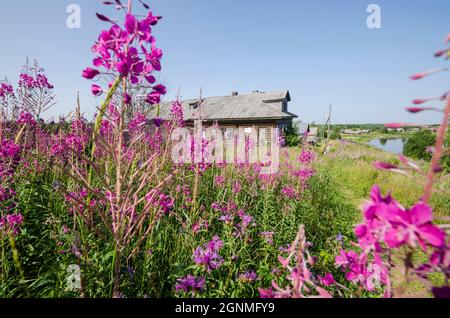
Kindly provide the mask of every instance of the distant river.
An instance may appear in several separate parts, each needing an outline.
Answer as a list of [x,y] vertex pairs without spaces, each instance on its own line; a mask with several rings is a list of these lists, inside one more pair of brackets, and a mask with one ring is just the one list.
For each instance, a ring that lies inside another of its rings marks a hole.
[[407,141],[407,139],[399,138],[395,139],[376,139],[369,142],[368,144],[372,146],[381,150],[396,154],[402,154],[403,152],[404,147]]

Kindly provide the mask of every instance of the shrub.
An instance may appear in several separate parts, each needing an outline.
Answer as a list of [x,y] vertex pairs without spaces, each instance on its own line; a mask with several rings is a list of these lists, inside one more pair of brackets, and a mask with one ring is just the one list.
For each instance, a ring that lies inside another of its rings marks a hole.
[[285,142],[286,146],[293,147],[295,147],[299,145],[301,141],[301,137],[299,135],[297,127],[293,124],[290,124],[287,128],[285,132]]
[[405,145],[403,152],[406,156],[416,159],[431,160],[432,154],[428,150],[428,148],[434,145],[436,137],[431,131],[427,130],[422,130],[417,132],[409,139]]

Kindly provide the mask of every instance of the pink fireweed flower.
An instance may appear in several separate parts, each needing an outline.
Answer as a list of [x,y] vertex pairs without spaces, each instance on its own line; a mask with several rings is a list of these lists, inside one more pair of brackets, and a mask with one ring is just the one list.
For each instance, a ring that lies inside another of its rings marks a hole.
[[339,255],[335,257],[335,263],[338,268],[340,267],[344,267],[344,268],[348,267],[349,263],[355,259],[356,259],[357,255],[356,252],[352,251],[346,252],[345,250],[341,250]]
[[226,215],[222,215],[219,219],[219,221],[221,221],[228,225],[233,223],[234,218],[233,215],[229,214],[224,214]]
[[223,245],[223,243],[217,235],[210,242],[206,244],[201,247],[196,248],[193,254],[193,259],[196,264],[202,266],[208,273],[218,268],[222,265],[224,261],[222,257],[220,256],[219,252]]
[[161,208],[164,212],[164,213],[168,213],[173,209],[175,201],[173,198],[157,190],[156,194],[152,192],[148,194],[147,194],[146,198],[148,202],[152,204],[153,206]]
[[419,73],[412,75],[410,78],[413,80],[418,80],[423,78],[427,76],[429,74],[425,73]]
[[125,27],[128,34],[138,37],[139,41],[143,42],[152,41],[151,30],[150,26],[156,24],[158,19],[155,19],[150,12],[148,17],[142,21],[138,21],[135,16],[131,14],[127,14],[125,21]]
[[160,103],[161,99],[161,94],[160,94],[157,92],[153,92],[149,94],[148,94],[145,100],[148,103],[152,105],[155,105]]
[[42,75],[43,69],[39,69],[37,70],[38,74],[35,77],[29,74],[25,73],[20,74],[19,85],[20,87],[28,89],[50,89],[50,90],[54,88],[55,87],[51,84],[50,84],[47,78],[43,73]]
[[430,108],[418,107],[407,107],[406,110],[411,113],[418,113],[428,109]]
[[387,277],[386,270],[382,269],[381,259],[377,256],[374,264],[368,264],[368,255],[364,253],[358,254],[353,251],[346,252],[342,249],[340,253],[336,258],[336,266],[341,268],[346,274],[346,279],[349,281],[360,285],[368,291],[375,291],[376,286],[382,283],[387,284]]
[[308,165],[313,161],[315,156],[313,152],[308,151],[304,150],[303,149],[297,160],[304,165]]
[[82,76],[87,79],[92,79],[96,77],[96,76],[100,74],[100,72],[98,70],[87,67],[82,73]]
[[244,236],[246,232],[249,227],[255,227],[256,225],[255,221],[253,216],[247,215],[243,212],[245,211],[240,210],[238,213],[239,216],[241,220],[241,222],[236,226],[237,230],[234,234],[238,237],[240,237]]
[[15,191],[13,189],[9,188],[10,189],[4,188],[1,184],[0,186],[0,202],[8,200],[16,195]]
[[207,230],[209,228],[209,224],[208,222],[204,220],[199,220],[201,221],[196,222],[192,225],[191,229],[193,233],[193,234],[197,234],[199,232],[203,229]]
[[236,194],[240,193],[241,189],[242,189],[241,186],[240,182],[238,181],[236,181],[233,185],[233,193]]
[[410,124],[404,123],[389,123],[384,125],[387,128],[392,128],[394,129],[406,127],[411,125]]
[[374,162],[374,167],[381,170],[388,170],[397,169],[399,168],[395,165],[389,163],[377,161]]
[[295,189],[292,187],[284,186],[281,191],[282,194],[287,198],[292,199],[297,197],[297,193]]
[[365,223],[358,225],[355,229],[355,233],[358,239],[358,242],[361,248],[365,251],[372,249],[378,251],[380,250],[380,242],[384,240],[385,233],[389,230],[391,226],[389,222],[385,219],[384,215],[392,211],[396,211],[402,207],[388,194],[387,196],[383,197],[378,186],[373,186],[371,193],[371,201],[363,206],[364,219]]
[[154,118],[153,120],[153,124],[158,128],[159,128],[164,124],[164,120],[161,118]]
[[396,211],[387,211],[382,215],[389,221],[392,226],[392,228],[387,231],[385,238],[387,245],[391,248],[395,248],[400,246],[406,244],[412,247],[417,247],[417,242],[424,251],[426,248],[425,243],[435,247],[442,247],[445,243],[445,232],[441,230],[432,224],[432,209],[427,203],[418,203],[410,210],[405,210],[399,209]]
[[160,84],[159,84],[155,86],[154,85],[153,90],[161,95],[165,95],[167,91],[165,86],[164,86]]
[[306,181],[315,175],[315,170],[313,169],[304,168],[306,169],[302,169],[292,172],[292,175],[300,178],[301,180]]
[[36,121],[33,116],[28,112],[22,111],[24,112],[21,112],[18,120],[17,121],[18,124],[25,124],[30,126],[34,126],[36,125]]
[[172,105],[171,109],[171,113],[172,119],[174,123],[177,127],[184,127],[185,124],[184,119],[183,107],[181,103],[179,101],[175,101]]
[[7,83],[1,83],[0,88],[0,98],[6,99],[5,98],[8,96],[14,97],[14,91],[13,86]]
[[14,141],[10,140],[4,140],[1,142],[0,153],[0,157],[17,159],[21,149],[20,146],[15,144]]
[[220,187],[224,185],[225,183],[225,178],[222,176],[216,176],[215,178],[215,182],[216,186],[219,186]]
[[20,214],[11,214],[13,215],[8,215],[4,217],[0,217],[0,233],[2,232],[6,235],[10,234],[11,235],[16,236],[20,234],[21,232],[20,226],[22,225],[23,221],[23,216]]
[[410,77],[413,80],[419,80],[425,77],[433,74],[439,72],[444,71],[448,71],[448,69],[446,68],[436,68],[426,72],[420,73],[415,74]]
[[[301,226],[296,238],[289,251],[289,255],[286,259],[280,256],[279,255],[279,260],[282,266],[289,272],[285,279],[290,282],[289,285],[283,288],[278,285],[275,281],[272,281],[272,288],[268,289],[259,289],[261,297],[278,298],[287,298],[332,297],[329,293],[317,285],[316,280],[309,267],[314,265],[314,261],[308,250],[308,244],[303,226]],[[289,265],[295,262],[294,267]]]
[[[397,248],[404,245],[408,245],[415,248],[419,245],[422,250],[426,250],[427,245],[440,249],[444,249],[446,236],[444,232],[432,224],[432,212],[430,206],[422,202],[416,204],[410,210],[406,209],[393,199],[391,195],[383,196],[378,186],[374,186],[371,192],[371,201],[363,207],[364,217],[364,223],[359,225],[355,229],[355,233],[358,239],[358,243],[363,252],[360,256],[353,251],[346,252],[342,250],[336,258],[336,266],[342,268],[348,280],[359,284],[369,291],[374,291],[380,282],[389,287],[389,267],[383,264],[380,254],[383,250],[381,243],[386,244],[389,249]],[[416,272],[420,275],[432,269],[429,264],[418,268]],[[385,289],[388,296],[390,289]],[[369,261],[371,255],[374,261]]]
[[412,104],[419,105],[425,103],[430,99],[416,99],[412,101],[414,103]]
[[244,273],[239,273],[238,275],[238,279],[242,282],[246,283],[250,283],[256,281],[258,278],[257,274],[253,271],[248,271]]
[[273,245],[273,237],[275,233],[273,232],[261,232],[260,235],[265,240],[267,244],[272,245]]
[[95,84],[93,84],[91,88],[91,91],[94,96],[98,96],[102,94],[103,93],[103,89],[99,86]]
[[128,93],[124,93],[123,98],[124,103],[127,105],[131,104],[131,97]]
[[434,56],[438,58],[439,57],[444,56],[442,55],[448,54],[449,51],[450,53],[450,49],[442,49],[444,50],[440,50],[436,52],[435,52]]
[[445,94],[438,96],[425,98],[421,98],[413,100],[412,103],[415,105],[420,105],[426,103],[430,101],[437,100],[444,101],[446,98],[446,94],[447,96],[446,92]]
[[289,245],[280,247],[278,250],[283,253],[289,253],[291,249],[292,248],[290,244]]
[[406,110],[411,113],[418,113],[424,111],[441,111],[437,108],[433,107],[407,107]]
[[138,112],[138,113],[135,114],[133,119],[130,122],[128,128],[131,132],[135,132],[141,129],[147,123],[147,119],[146,115]]
[[318,276],[318,278],[322,285],[326,286],[330,286],[336,284],[336,282],[332,274],[328,273],[327,273],[324,277]]
[[430,264],[436,267],[440,266],[447,270],[450,275],[450,243],[447,244],[447,245],[438,249],[436,249],[430,257]]
[[176,284],[175,287],[176,292],[180,292],[182,291],[186,293],[191,292],[195,294],[200,291],[203,291],[205,287],[205,279],[206,278],[202,277],[197,278],[192,275],[187,275],[186,277],[180,278],[178,279]]

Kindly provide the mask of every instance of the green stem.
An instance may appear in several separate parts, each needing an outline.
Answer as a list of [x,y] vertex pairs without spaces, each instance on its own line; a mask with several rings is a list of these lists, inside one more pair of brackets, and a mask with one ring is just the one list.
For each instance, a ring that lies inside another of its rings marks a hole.
[[[100,111],[100,112],[97,117],[96,120],[92,137],[92,141],[91,156],[90,158],[92,163],[94,161],[95,149],[95,140],[100,130],[102,121],[107,109],[108,105],[110,104],[113,97],[121,82],[122,78],[120,75],[115,81],[108,92],[105,100],[101,106]],[[93,171],[92,166],[90,166],[89,171],[89,184],[91,184]]]
[[115,271],[116,255],[117,251],[115,247],[114,250],[111,266],[111,280],[110,296],[111,298],[114,297],[115,277]]
[[4,249],[4,241],[5,240],[1,239],[1,245],[2,245],[1,249],[1,253],[2,269],[1,283],[3,284],[6,280],[5,278],[6,276],[6,262],[4,258],[5,257],[4,254],[5,254]]
[[10,234],[9,235],[9,241],[11,248],[12,251],[14,264],[19,273],[20,277],[21,278],[20,283],[24,285],[26,289],[28,296],[29,294],[29,292],[27,287],[25,284],[25,277],[23,269],[20,262],[20,258],[19,254],[14,237]]

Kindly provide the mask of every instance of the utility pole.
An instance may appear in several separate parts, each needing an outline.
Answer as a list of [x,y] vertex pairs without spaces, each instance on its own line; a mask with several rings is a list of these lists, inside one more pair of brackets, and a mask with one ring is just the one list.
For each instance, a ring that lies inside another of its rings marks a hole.
[[179,100],[180,102],[181,94],[181,84],[179,84],[176,98],[178,102]]
[[327,122],[328,123],[327,128],[327,144],[328,144],[330,137],[330,130],[332,114],[332,105],[334,104],[330,103],[329,112],[329,114]]
[[202,88],[200,88],[199,106],[200,115],[200,119],[203,124],[202,109]]
[[77,99],[76,114],[76,118],[78,121],[81,117],[81,112],[80,99],[80,95],[78,90],[77,95]]

